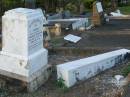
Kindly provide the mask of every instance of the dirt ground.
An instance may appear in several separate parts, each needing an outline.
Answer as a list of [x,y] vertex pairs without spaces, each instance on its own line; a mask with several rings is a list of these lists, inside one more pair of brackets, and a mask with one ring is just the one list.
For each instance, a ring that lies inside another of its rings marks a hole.
[[126,47],[124,48],[130,47],[130,43],[129,45],[130,39],[130,20],[111,20],[110,22],[103,25],[104,26],[96,27],[88,31],[81,32],[79,33],[76,31],[71,31],[71,33],[75,35],[79,34],[77,35],[83,38],[76,44],[72,43],[68,43],[65,45],[61,44],[64,42],[62,41],[66,42],[63,39],[62,37],[60,42],[60,40],[55,41],[58,43],[62,45],[59,45],[59,47],[63,46],[64,47],[77,47],[81,48],[86,47],[93,47],[106,48],[110,47],[109,48]]
[[[0,89],[0,97],[119,97],[121,96],[116,96],[124,91],[125,91],[126,95],[125,97],[130,97],[129,95],[127,96],[127,95],[129,88],[128,89],[124,88],[119,88],[114,82],[113,84],[114,76],[120,74],[121,74],[122,69],[126,67],[129,64],[123,64],[103,72],[102,72],[96,76],[89,79],[85,81],[79,83],[73,87],[64,91],[64,89],[58,88],[58,86],[56,84],[56,65],[62,63],[78,59],[82,58],[82,56],[66,56],[58,54],[54,53],[56,54],[53,54],[49,55],[49,65],[50,63],[53,67],[52,74],[46,84],[45,84],[41,87],[35,92],[31,93],[27,93],[26,90],[21,90],[20,88],[20,84],[13,81],[11,82],[17,84],[11,84],[10,82],[9,86]],[[65,45],[64,46],[61,42],[65,42],[62,38],[62,41],[61,40],[57,40],[59,41],[55,43],[60,43],[56,46],[59,47],[68,47],[83,48],[88,47],[97,48],[95,47],[104,48],[120,48],[118,47],[125,48],[123,47],[128,48],[130,47],[130,20],[114,20],[100,27],[96,27],[88,31],[76,33],[78,31],[70,32],[70,33],[81,36],[83,38],[77,44],[69,43],[68,43]],[[52,46],[54,46],[53,43]]]
[[109,22],[111,23],[108,23],[101,27],[98,27],[87,32],[89,33],[85,36],[83,32],[81,35],[84,38],[76,45],[82,47],[84,46],[91,47],[130,47],[130,43],[129,45],[130,39],[130,27],[129,29],[130,24],[130,20],[123,20],[121,21],[117,20],[113,21],[115,20],[111,21]]
[[[122,97],[120,96],[116,96],[119,95],[125,92],[125,88],[123,87],[119,87],[115,84],[115,80],[114,76],[117,75],[122,74],[121,71],[129,64],[123,64],[118,66],[117,66],[111,69],[107,70],[103,72],[102,72],[96,76],[84,81],[80,82],[74,86],[69,89],[65,90],[61,88],[59,88],[56,84],[56,71],[57,70],[53,69],[53,72],[50,78],[46,84],[41,87],[35,92],[31,93],[27,93],[26,91],[17,91],[13,90],[14,88],[15,90],[16,86],[11,88],[9,92],[9,90],[4,91],[3,94],[4,96],[1,97],[5,97],[39,97]],[[81,58],[81,57],[64,56],[60,56],[54,55],[50,57],[55,59],[51,59],[50,61],[54,63],[53,65],[55,68],[56,64],[60,64],[60,63],[69,61]],[[19,89],[18,87],[17,85],[17,89]]]

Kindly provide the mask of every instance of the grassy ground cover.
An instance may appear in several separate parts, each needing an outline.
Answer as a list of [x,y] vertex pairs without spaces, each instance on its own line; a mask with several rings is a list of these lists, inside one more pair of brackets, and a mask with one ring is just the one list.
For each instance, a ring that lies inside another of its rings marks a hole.
[[119,8],[123,14],[130,14],[130,6],[122,6],[124,7],[119,7]]

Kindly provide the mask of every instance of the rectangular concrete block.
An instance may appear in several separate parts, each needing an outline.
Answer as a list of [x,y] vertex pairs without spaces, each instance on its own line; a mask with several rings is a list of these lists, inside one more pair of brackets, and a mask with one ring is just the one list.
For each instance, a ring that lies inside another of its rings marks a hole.
[[103,71],[112,67],[116,65],[122,61],[124,60],[124,55],[128,52],[130,52],[130,50],[125,49],[121,49],[119,50],[118,50],[102,54],[86,58],[70,62],[65,63],[58,65],[57,66],[57,73],[58,79],[61,78],[63,79],[66,86],[69,87],[73,86],[75,84],[79,81],[88,79],[89,78],[94,76],[102,71]]
[[82,27],[86,28],[88,25],[88,18],[82,18],[79,20],[75,21],[72,25],[73,30],[77,30],[81,27]]

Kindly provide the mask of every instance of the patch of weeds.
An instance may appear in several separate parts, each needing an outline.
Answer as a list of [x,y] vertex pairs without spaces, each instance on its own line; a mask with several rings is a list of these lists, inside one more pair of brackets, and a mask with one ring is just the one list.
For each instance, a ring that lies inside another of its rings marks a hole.
[[128,87],[130,87],[130,83],[129,82]]
[[58,37],[56,38],[50,40],[52,41],[50,41],[54,47],[57,47],[61,45],[64,41],[63,37]]
[[64,84],[64,80],[61,78],[59,78],[56,83],[56,86],[61,90],[62,90],[63,93],[65,93],[69,91],[69,88]]
[[130,63],[127,67],[122,70],[123,77],[124,75],[126,77],[130,72]]

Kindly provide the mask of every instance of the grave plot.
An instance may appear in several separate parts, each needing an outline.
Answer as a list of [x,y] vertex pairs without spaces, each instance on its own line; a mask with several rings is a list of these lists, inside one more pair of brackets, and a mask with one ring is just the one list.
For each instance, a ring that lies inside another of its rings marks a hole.
[[[78,97],[90,96],[91,97],[102,97],[106,96],[109,97],[113,97],[119,95],[121,94],[119,93],[123,93],[123,89],[125,88],[119,87],[114,83],[115,79],[114,76],[117,75],[122,75],[122,70],[128,66],[128,64],[123,64],[118,66],[117,66],[113,68],[103,72],[96,76],[89,79],[85,81],[83,81],[79,83],[73,87],[69,89],[67,88],[60,88],[57,84],[56,79],[57,81],[56,72],[54,68],[52,75],[45,85],[44,85],[38,89],[38,91],[32,93],[20,92],[15,92],[12,94],[10,94],[10,97],[24,97],[22,96],[29,97],[38,97],[42,96],[55,97],[74,97],[78,95]],[[77,56],[70,56],[54,55],[50,55],[49,58],[49,63],[51,63],[55,68],[56,64],[60,64],[66,62],[72,61],[83,58],[85,57]]]
[[[130,28],[129,30],[130,23],[130,19],[112,19],[108,22],[104,24],[104,19],[107,17],[104,17],[104,10],[100,2],[95,2],[93,5],[93,12],[92,17],[93,17],[91,21],[96,24],[99,25],[103,24],[102,26],[96,27],[93,28],[86,31],[64,31],[65,35],[70,33],[74,35],[76,35],[82,38],[79,42],[75,44],[64,40],[63,38],[64,36],[59,37],[51,40],[51,45],[53,48],[52,50],[51,48],[48,50],[52,51],[53,50],[58,51],[60,48],[60,51],[63,51],[68,49],[68,53],[78,49],[80,50],[80,49],[84,50],[85,49],[97,49],[109,51],[110,50],[114,50],[118,48],[130,48],[129,44],[130,38]],[[71,50],[71,51],[69,50],[70,48]],[[61,50],[62,49],[64,50]]]
[[[92,50],[96,52],[97,50],[99,51],[104,50],[106,51],[115,50],[119,48],[130,48],[129,42],[130,40],[130,30],[129,28],[130,24],[130,20],[113,20],[108,23],[103,25],[104,26],[97,27],[90,30],[81,32],[79,31],[72,31],[66,32],[80,37],[82,38],[77,44],[68,42],[63,39],[64,37],[62,36],[51,40],[51,45],[49,49],[51,51],[56,51],[57,53],[64,52],[67,54],[67,49],[68,51],[68,55],[71,51],[73,55],[74,53],[76,51],[80,53],[80,50],[82,53],[82,51],[86,52],[88,50],[90,53],[91,51],[89,50]],[[51,48],[52,45],[53,48]],[[60,51],[60,52],[58,51],[59,49]]]

